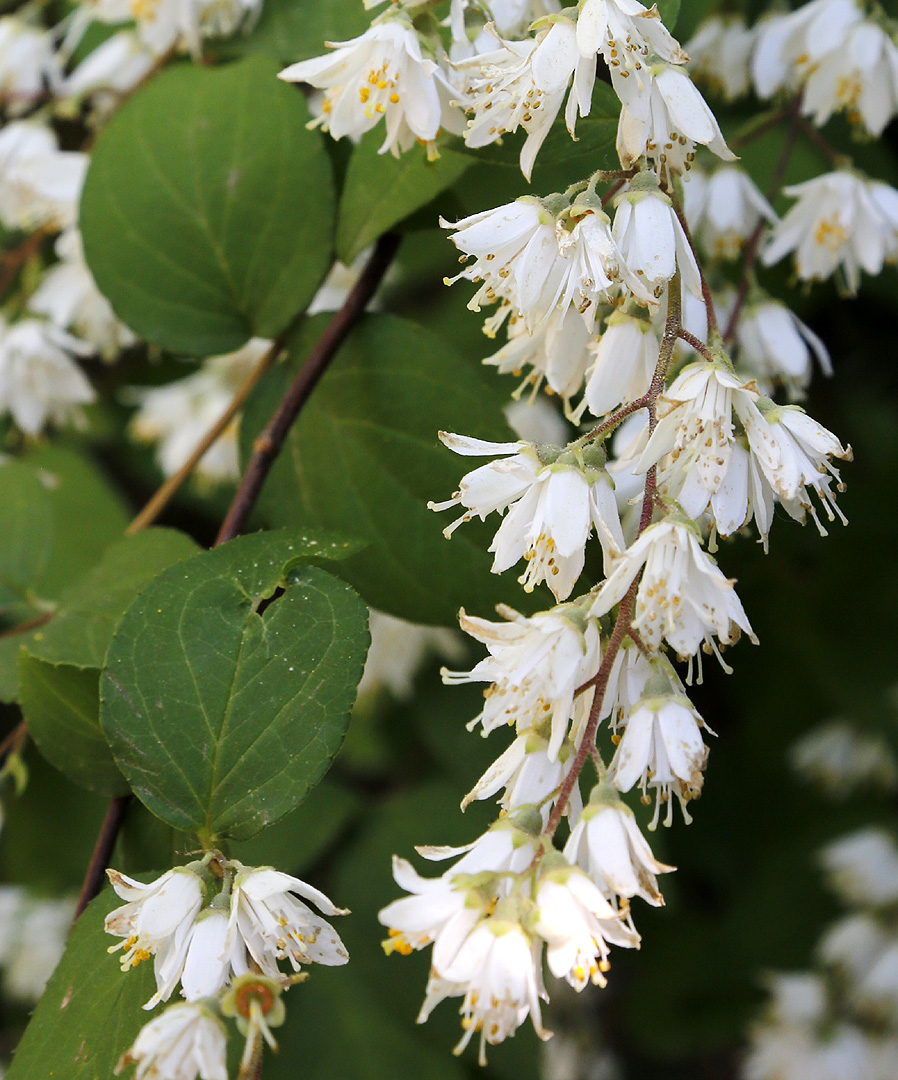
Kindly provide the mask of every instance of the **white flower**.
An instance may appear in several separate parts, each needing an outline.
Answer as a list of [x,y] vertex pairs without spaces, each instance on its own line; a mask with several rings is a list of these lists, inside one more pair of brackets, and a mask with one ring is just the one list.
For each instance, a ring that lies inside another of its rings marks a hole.
[[590,350],[593,360],[588,371],[583,399],[575,414],[577,420],[587,408],[594,416],[603,416],[622,404],[633,402],[644,395],[649,389],[659,356],[659,340],[650,321],[619,310],[609,317],[598,343]]
[[645,73],[646,87],[638,95],[623,95],[617,139],[617,149],[624,169],[632,166],[645,156],[654,163],[658,174],[671,171],[680,173],[689,169],[694,158],[695,143],[707,146],[709,150],[725,161],[735,160],[735,156],[728,148],[714,114],[686,72],[682,68],[667,64],[656,64]]
[[[499,803],[507,813],[525,806],[539,806],[544,826],[551,810],[553,794],[558,791],[572,763],[575,751],[572,743],[565,739],[557,756],[549,758],[549,731],[542,732],[544,725],[536,725],[520,734],[503,754],[488,768],[462,802],[461,807],[463,811],[472,801],[488,799],[503,787],[505,791]],[[579,787],[575,785],[565,810],[568,815],[575,818],[580,809]]]
[[831,463],[831,457],[851,460],[851,448],[842,446],[836,436],[814,420],[797,406],[777,406],[768,399],[759,398],[756,403],[745,397],[734,400],[734,407],[745,429],[751,453],[765,479],[790,515],[802,523],[806,512],[810,513],[822,535],[826,532],[810,500],[808,488],[816,493],[830,522],[838,515],[844,524],[845,519],[838,507],[831,485],[834,478],[838,490],[843,490],[838,471]]
[[843,47],[846,36],[852,27],[863,19],[863,12],[856,0],[812,0],[788,15],[775,16],[760,23],[756,29],[757,40],[752,62],[752,75],[757,93],[762,97],[769,97],[782,87],[796,87],[824,58]]
[[10,114],[15,115],[28,109],[46,93],[53,93],[58,87],[61,77],[60,64],[55,52],[51,34],[14,15],[0,17],[0,98]]
[[605,986],[604,974],[608,969],[609,943],[627,948],[638,948],[640,939],[638,933],[621,918],[621,913],[608,901],[594,882],[576,867],[566,866],[541,871],[537,888],[534,929],[547,943],[547,964],[553,975],[565,979],[578,993],[590,982]]
[[[643,696],[646,683],[658,669],[658,660],[649,660],[633,643],[626,642],[618,651],[609,673],[600,713],[600,720],[608,719],[613,733],[617,732],[618,727]],[[666,663],[663,668],[663,672],[669,683],[676,679],[676,674]]]
[[560,109],[572,77],[574,81],[565,112],[567,129],[574,138],[577,113],[583,117],[589,113],[595,77],[595,59],[581,56],[576,42],[576,24],[565,18],[558,17],[527,41],[508,41],[496,36],[497,48],[453,65],[464,80],[463,100],[457,102],[470,116],[464,133],[465,143],[472,148],[479,148],[500,140],[502,136],[523,127],[528,134],[520,154],[520,168],[529,181],[537,154]]
[[141,40],[160,58],[174,48],[190,52],[196,60],[201,58],[203,38],[229,36],[242,25],[249,27],[260,12],[261,0],[152,0],[130,0],[124,5],[126,12],[122,20],[120,0],[100,1],[99,10],[93,17],[115,23],[134,18]]
[[530,397],[522,400],[514,398],[505,405],[503,413],[509,426],[520,440],[543,444],[565,445],[571,436],[570,426],[566,420],[553,405],[548,394],[544,396]]
[[826,375],[832,374],[831,360],[825,345],[816,334],[780,301],[766,297],[749,304],[743,309],[736,331],[740,367],[747,366],[751,373],[773,385],[784,383],[795,390],[803,390],[810,382],[814,357]]
[[620,798],[615,789],[609,783],[601,783],[594,788],[589,802],[577,819],[563,852],[568,861],[579,866],[609,899],[628,898],[638,895],[655,907],[664,903],[655,875],[674,871],[674,867],[663,864],[655,858],[630,809]]
[[722,536],[729,536],[738,532],[753,519],[758,529],[760,539],[766,553],[768,546],[768,538],[773,519],[775,498],[773,491],[760,468],[756,456],[750,452],[746,438],[740,435],[731,446],[728,461],[720,484],[707,505],[707,512],[718,534]]
[[276,979],[280,974],[277,960],[288,959],[296,972],[302,964],[317,963],[332,966],[345,964],[350,957],[334,928],[297,897],[304,897],[327,915],[347,914],[346,910],[337,908],[324,894],[301,880],[268,867],[252,868],[233,861],[229,864],[237,870],[232,889],[231,926],[242,938],[251,957],[265,975]]
[[28,302],[29,310],[46,317],[60,329],[71,330],[81,339],[92,345],[106,361],[114,359],[122,349],[136,343],[136,337],[115,315],[109,302],[98,289],[84,258],[80,234],[76,227],[69,227],[56,241],[55,250],[60,261],[44,273],[40,283]]
[[898,48],[887,32],[871,20],[853,24],[837,47],[812,68],[807,78],[802,99],[802,111],[821,127],[837,110],[844,109],[852,120],[862,122],[872,135],[879,136],[898,109]]
[[419,139],[432,146],[441,126],[443,108],[437,83],[438,65],[423,56],[419,38],[407,17],[398,16],[374,24],[360,36],[344,42],[328,43],[332,53],[294,64],[280,72],[281,79],[307,83],[325,91],[319,124],[336,139],[346,136],[356,139],[385,119],[386,137],[380,152],[390,151],[396,156]]
[[232,971],[237,976],[247,973],[248,969],[244,942],[232,929],[227,911],[216,906],[200,912],[193,926],[186,952],[181,978],[182,994],[188,1001],[198,1001],[204,998],[216,996],[229,980]]
[[[200,369],[187,377],[159,387],[147,388],[129,388],[127,400],[141,406],[130,424],[130,432],[136,439],[147,442],[158,441],[157,461],[165,475],[172,475],[185,463],[203,437],[228,409],[240,385],[271,347],[271,341],[254,338],[234,353],[204,359]],[[210,483],[219,483],[239,477],[238,442],[239,419],[235,419],[201,459],[197,468],[198,474]]]
[[681,64],[686,62],[687,57],[661,20],[656,7],[648,9],[636,0],[581,0],[577,23],[577,43],[582,56],[589,57],[601,53],[611,72],[613,86],[620,97],[627,79],[632,78],[638,83],[650,53],[670,63]]
[[750,59],[755,40],[754,30],[746,27],[744,18],[739,15],[714,15],[701,23],[695,35],[686,43],[685,50],[689,56],[689,70],[695,75],[707,81],[713,89],[720,91],[729,101],[747,94],[750,88]]
[[866,180],[846,170],[839,170],[784,189],[784,193],[798,200],[774,230],[762,256],[764,263],[769,266],[794,251],[797,275],[806,280],[824,279],[840,268],[849,290],[855,292],[859,284],[861,270],[874,275],[881,271],[885,262],[898,257],[898,191],[884,183]]
[[890,936],[873,917],[865,912],[844,917],[828,928],[817,945],[816,952],[820,961],[827,966],[832,966],[854,983],[860,980],[872,967],[877,957],[882,955],[890,942]]
[[385,688],[398,700],[407,700],[413,696],[415,675],[432,655],[455,661],[460,660],[464,654],[463,641],[456,631],[414,624],[372,609],[369,615],[371,643],[367,656],[363,675],[358,688],[358,699]]
[[690,525],[672,516],[648,527],[616,563],[614,569],[599,591],[591,611],[594,617],[600,617],[622,600],[639,571],[644,566],[636,595],[635,615],[632,624],[647,647],[655,651],[665,638],[679,657],[692,657],[705,641],[714,649],[713,634],[724,644],[733,644],[744,630],[754,642],[755,636],[730,580],[725,577],[711,558],[702,550],[698,536]]
[[813,1025],[824,1019],[828,1008],[826,986],[824,979],[820,975],[809,972],[796,972],[794,973],[773,973],[765,977],[765,984],[772,998],[768,1008],[770,1018],[783,1025]]
[[512,313],[508,318],[508,342],[495,353],[483,360],[484,365],[495,366],[500,374],[512,373],[517,377],[521,376],[525,367],[533,368],[515,393],[521,393],[527,385],[532,385],[534,394],[539,390],[544,379],[550,389],[567,401],[580,389],[591,355],[588,347],[594,336],[573,304],[569,304],[566,308],[556,307],[529,332],[524,319]]
[[463,477],[453,498],[443,503],[428,503],[429,508],[439,511],[460,505],[467,511],[443,532],[447,536],[475,515],[484,520],[491,512],[508,510],[488,550],[495,554],[492,571],[500,574],[524,558],[530,564],[520,580],[528,592],[545,580],[558,601],[567,598],[584,568],[586,541],[594,528],[602,546],[606,565],[624,546],[612,482],[602,466],[604,454],[591,447],[563,452],[557,447],[537,447],[520,443],[492,443],[441,432],[441,441],[460,455],[506,455],[503,459],[478,468]]
[[27,318],[7,325],[0,318],[0,413],[9,412],[22,431],[32,435],[41,431],[48,421],[60,425],[79,418],[78,406],[92,402],[96,398],[93,389],[72,355],[87,355],[93,351],[88,345],[46,322]]
[[764,1026],[754,1033],[751,1049],[744,1063],[743,1074],[746,1080],[845,1080],[850,1077],[854,1080],[877,1080],[872,1070],[872,1059],[867,1036],[854,1026],[843,1023],[834,1023],[824,1037],[813,1029],[798,1027]]
[[60,91],[60,98],[78,100],[104,92],[119,95],[125,94],[137,86],[151,71],[156,61],[155,55],[132,30],[124,30],[114,34],[94,49],[64,78]]
[[125,1054],[115,1071],[120,1073],[129,1063],[137,1063],[135,1080],[197,1080],[227,1080],[226,1051],[226,1034],[224,1026],[216,1016],[201,1005],[182,1003],[170,1007],[143,1027],[130,1050]]
[[892,904],[898,899],[898,850],[892,837],[881,829],[869,828],[851,834],[826,846],[821,853],[821,861],[830,878],[831,885],[849,903],[876,906]]
[[656,801],[655,817],[649,827],[653,829],[657,823],[662,801],[667,803],[666,825],[671,825],[673,812],[673,794],[678,797],[686,823],[692,821],[686,810],[686,803],[700,795],[708,752],[701,735],[702,719],[686,696],[645,697],[627,717],[622,737],[608,771],[608,779],[619,790],[628,791],[639,781],[644,800],[648,801],[647,787],[655,789]]
[[733,409],[736,402],[752,402],[758,399],[757,388],[734,374],[729,364],[700,360],[684,368],[662,398],[666,409],[634,467],[643,472],[660,460],[659,478],[669,492],[675,496],[688,517],[697,519],[720,489],[726,473],[734,441]]
[[74,223],[89,156],[80,152],[60,152],[55,134],[42,124],[32,121],[15,121],[0,128],[0,222],[9,229],[33,229],[44,225],[61,228]]
[[529,936],[516,918],[505,918],[501,904],[495,915],[481,920],[444,964],[437,966],[436,957],[418,1022],[425,1022],[435,1005],[447,997],[463,996],[461,1008],[462,1022],[465,1033],[455,1051],[460,1054],[476,1031],[480,1033],[479,1062],[485,1064],[485,1046],[499,1044],[514,1032],[529,1015],[538,1036],[545,1039],[549,1035],[542,1027],[539,999],[545,996],[539,962],[542,942]]
[[[3,989],[6,994],[16,1000],[31,1004],[38,1001],[64,952],[75,906],[72,900],[42,900],[26,898],[20,894],[13,894],[10,928],[12,936],[7,948],[0,944],[3,968]],[[7,912],[0,907],[0,917],[7,917]]]
[[789,753],[790,765],[803,776],[821,787],[832,798],[844,798],[856,790],[872,787],[886,792],[895,790],[898,785],[898,769],[893,752],[881,736],[868,734],[847,721],[834,721],[813,729],[795,743]]
[[697,296],[701,296],[701,278],[693,252],[673,209],[670,199],[662,193],[651,175],[643,173],[631,182],[629,187],[617,200],[612,234],[629,270],[640,278],[656,298],[660,298],[667,283],[679,268],[684,287]]
[[514,724],[519,734],[547,717],[551,717],[550,759],[556,758],[565,736],[577,689],[596,674],[600,660],[598,626],[593,620],[583,620],[579,609],[569,603],[527,618],[502,605],[500,612],[509,622],[495,623],[460,612],[460,625],[463,630],[486,645],[490,655],[482,660],[469,672],[451,672],[445,669],[441,673],[445,683],[487,682],[493,684],[486,692],[483,711],[469,724],[470,729],[480,723],[485,734],[503,724]]
[[496,899],[507,894],[514,876],[526,870],[533,858],[535,833],[517,826],[518,816],[503,817],[472,843],[459,847],[426,847],[418,849],[420,855],[433,861],[462,856],[438,878],[424,878],[405,860],[393,857],[393,872],[395,881],[411,895],[392,902],[378,913],[379,922],[389,928],[390,937],[384,944],[385,951],[405,955],[435,943],[434,963],[452,955],[485,911],[492,907]]
[[745,169],[735,165],[725,165],[708,174],[694,169],[683,186],[683,210],[693,236],[711,258],[733,259],[738,257],[745,243],[762,219],[775,224],[778,218]]
[[531,332],[556,306],[564,290],[568,268],[560,253],[556,235],[556,217],[543,201],[533,196],[523,196],[514,202],[464,218],[454,224],[440,220],[442,227],[456,230],[451,239],[458,249],[476,260],[451,279],[446,279],[448,285],[462,279],[482,284],[468,304],[469,309],[479,311],[482,304],[494,304],[501,298],[510,301],[511,309],[522,314],[527,327]]
[[115,892],[128,903],[107,914],[104,925],[106,932],[125,939],[119,945],[111,947],[109,952],[126,949],[121,959],[121,968],[125,971],[154,955],[154,971],[158,990],[143,1008],[151,1008],[161,1000],[167,1000],[177,984],[183,970],[187,947],[196,918],[202,906],[205,884],[204,878],[188,867],[180,866],[168,871],[150,883],[144,884],[110,869],[107,874]]

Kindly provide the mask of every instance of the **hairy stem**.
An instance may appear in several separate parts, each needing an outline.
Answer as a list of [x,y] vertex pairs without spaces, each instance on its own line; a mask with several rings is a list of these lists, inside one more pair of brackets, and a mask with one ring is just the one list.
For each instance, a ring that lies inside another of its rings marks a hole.
[[379,239],[370,259],[340,311],[336,314],[311,352],[263,431],[255,441],[252,455],[215,542],[217,546],[235,537],[243,528],[257,500],[265,480],[284,443],[290,429],[321,377],[362,314],[390,266],[399,244],[399,237],[394,234],[386,234]]

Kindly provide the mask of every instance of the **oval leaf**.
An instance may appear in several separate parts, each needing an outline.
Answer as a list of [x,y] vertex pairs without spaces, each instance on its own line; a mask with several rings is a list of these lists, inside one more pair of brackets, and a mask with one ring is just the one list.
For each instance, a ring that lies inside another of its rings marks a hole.
[[[248,838],[296,807],[328,768],[345,735],[369,640],[365,607],[349,586],[316,567],[298,567],[303,562],[328,556],[326,543],[283,533],[258,534],[239,539],[169,569],[150,584],[127,611],[113,637],[101,683],[101,722],[116,760],[137,795],[151,811],[174,827],[198,833],[205,841]],[[261,605],[283,587],[287,591],[261,609]]]
[[331,263],[334,204],[332,171],[319,134],[305,129],[309,116],[302,94],[276,79],[277,67],[264,57],[257,57],[214,69],[192,64],[171,68],[135,94],[100,135],[93,151],[81,205],[80,218],[87,260],[100,287],[122,320],[141,336],[170,350],[201,356],[237,350],[250,336],[274,337],[308,304]]

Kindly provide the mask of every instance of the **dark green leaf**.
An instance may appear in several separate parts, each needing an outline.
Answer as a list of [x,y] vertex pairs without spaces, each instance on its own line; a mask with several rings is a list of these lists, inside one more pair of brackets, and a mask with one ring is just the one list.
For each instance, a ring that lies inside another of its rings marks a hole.
[[115,764],[107,742],[99,724],[99,670],[90,668],[82,669],[63,664],[56,665],[37,659],[22,648],[18,658],[19,700],[30,734],[42,754],[52,765],[79,785],[106,795],[127,794],[128,786]]
[[53,525],[53,511],[49,492],[34,469],[13,460],[0,467],[0,504],[4,526],[0,531],[0,619],[13,625],[33,615],[33,591],[49,556]]
[[[371,605],[416,622],[453,623],[462,603],[487,609],[508,594],[510,584],[489,573],[488,543],[470,525],[457,531],[450,543],[441,534],[448,520],[426,509],[428,499],[447,499],[470,464],[443,448],[437,438],[438,429],[453,430],[489,439],[514,438],[502,418],[504,387],[427,330],[389,315],[367,316],[349,337],[292,429],[263,491],[261,506],[271,524],[350,531],[368,541],[369,547],[342,565],[340,572]],[[318,317],[305,324],[290,345],[290,360],[262,383],[245,416],[244,430],[247,440],[261,428],[328,320]]]
[[337,231],[337,254],[344,263],[349,264],[382,234],[428,203],[457,180],[472,163],[470,156],[443,149],[438,160],[429,161],[423,148],[414,147],[397,160],[389,154],[377,153],[384,135],[376,132],[361,141],[355,148],[350,159],[340,202]]
[[275,337],[310,300],[330,266],[334,209],[332,171],[319,134],[305,129],[309,116],[302,94],[276,79],[276,66],[263,57],[213,69],[191,64],[174,67],[135,94],[100,135],[95,146],[81,204],[80,221],[87,259],[98,283],[122,319],[141,336],[171,350],[202,356],[238,349],[251,335]]
[[108,887],[86,910],[75,926],[63,957],[49,983],[16,1050],[8,1076],[12,1080],[111,1080],[119,1059],[131,1046],[139,1030],[150,1018],[140,1007],[152,995],[154,984],[151,963],[123,974],[116,958],[106,952],[112,940],[103,930],[105,915],[121,902]]
[[[368,643],[367,612],[351,588],[321,570],[300,564],[353,550],[350,544],[283,533],[256,533],[194,557],[157,577],[129,608],[114,635],[101,685],[101,722],[119,766],[137,795],[153,812],[176,828],[198,832],[205,838],[246,839],[295,808],[326,771],[345,734]],[[260,611],[260,604],[286,585],[286,592]]]

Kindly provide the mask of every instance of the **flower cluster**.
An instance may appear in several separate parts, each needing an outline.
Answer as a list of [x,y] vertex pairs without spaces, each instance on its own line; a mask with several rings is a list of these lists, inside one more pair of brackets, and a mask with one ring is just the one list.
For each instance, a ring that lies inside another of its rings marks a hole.
[[[279,993],[299,977],[300,969],[307,964],[342,965],[350,959],[337,932],[318,912],[331,916],[348,913],[334,905],[326,895],[301,880],[269,867],[253,868],[210,851],[201,861],[174,868],[146,884],[113,870],[107,871],[113,890],[126,903],[110,912],[105,919],[105,931],[123,940],[108,951],[120,952],[123,972],[152,958],[157,990],[143,1007],[149,1010],[169,999],[178,987],[186,1003],[174,1005],[146,1025],[121,1063],[137,1062],[137,1076],[149,1075],[225,1080],[225,1031],[218,1012],[243,1017],[248,1049],[260,1033],[271,1039],[269,1028],[282,1021]],[[282,961],[288,962],[294,975],[284,975]]]

